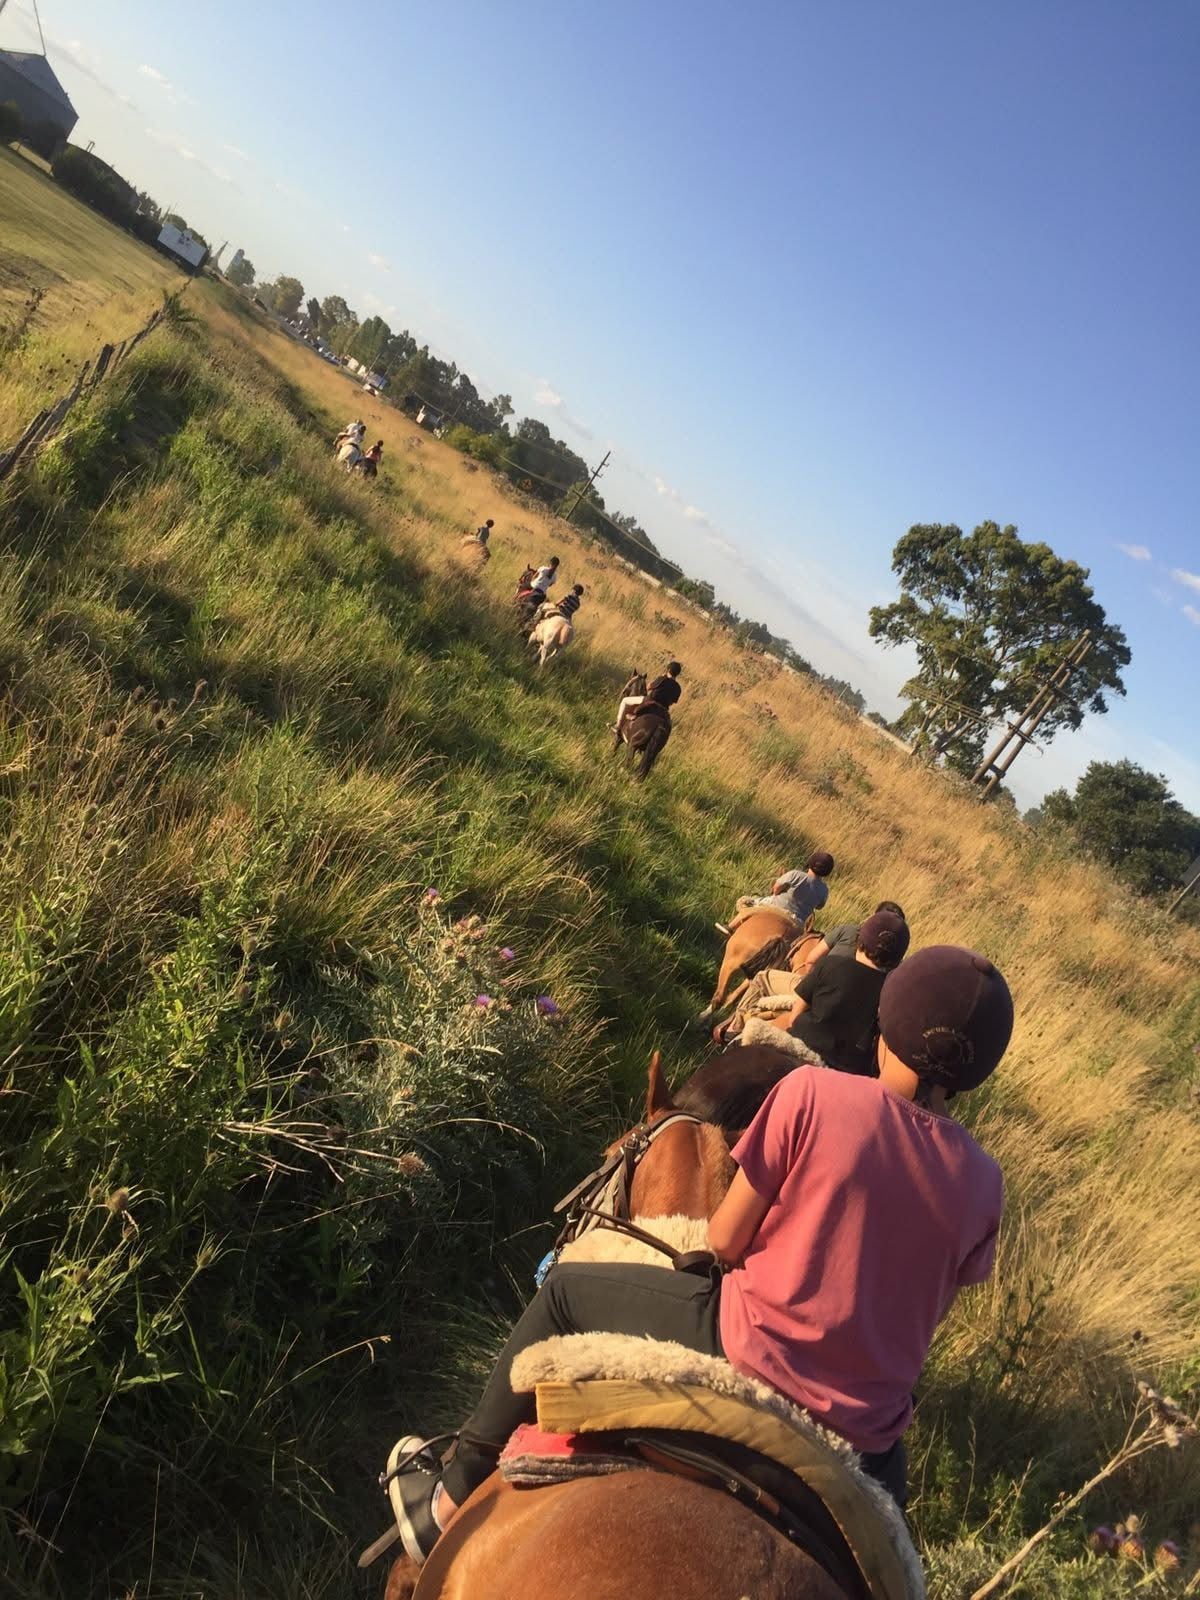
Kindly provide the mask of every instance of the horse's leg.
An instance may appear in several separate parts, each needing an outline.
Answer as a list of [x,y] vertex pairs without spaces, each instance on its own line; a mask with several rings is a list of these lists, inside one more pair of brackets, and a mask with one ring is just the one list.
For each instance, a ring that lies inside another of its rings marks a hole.
[[731,940],[727,943],[723,960],[719,972],[716,986],[707,1008],[699,1014],[696,1020],[698,1025],[705,1025],[724,1004],[727,991],[734,974],[740,969],[744,952],[739,947],[739,941]]

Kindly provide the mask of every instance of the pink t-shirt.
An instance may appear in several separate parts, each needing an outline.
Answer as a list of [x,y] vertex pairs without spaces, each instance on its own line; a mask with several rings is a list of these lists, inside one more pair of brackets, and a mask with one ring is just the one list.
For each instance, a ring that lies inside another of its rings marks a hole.
[[912,1419],[912,1392],[937,1326],[960,1287],[986,1280],[992,1269],[1004,1194],[1000,1169],[959,1123],[903,1100],[874,1079],[803,1066],[777,1083],[732,1155],[756,1193],[773,1201],[742,1264],[725,1275],[720,1302],[720,1334],[728,1360],[785,1393],[863,1452],[886,1451]]

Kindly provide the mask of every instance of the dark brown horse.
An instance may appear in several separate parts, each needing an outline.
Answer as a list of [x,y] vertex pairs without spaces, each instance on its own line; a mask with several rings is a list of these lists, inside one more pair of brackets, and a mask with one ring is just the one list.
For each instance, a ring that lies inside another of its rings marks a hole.
[[[846,1600],[846,1593],[811,1556],[720,1489],[647,1467],[530,1490],[511,1486],[496,1473],[460,1508],[422,1570],[403,1557],[391,1568],[384,1600],[568,1600],[586,1594],[590,1600],[660,1600],[663,1594],[719,1600]],[[629,1209],[640,1216],[678,1215],[709,1217],[724,1193],[731,1171],[726,1140],[714,1125],[680,1122],[665,1130],[649,1147],[635,1174]],[[676,1109],[655,1061],[651,1064],[645,1122],[652,1126]]]
[[624,736],[630,758],[634,762],[635,778],[638,783],[645,780],[671,736],[672,724],[668,709],[650,702],[631,711]]

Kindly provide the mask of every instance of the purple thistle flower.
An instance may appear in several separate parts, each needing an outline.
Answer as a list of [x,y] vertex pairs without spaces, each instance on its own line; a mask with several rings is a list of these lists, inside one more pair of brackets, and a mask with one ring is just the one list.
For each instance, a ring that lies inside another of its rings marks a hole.
[[430,887],[426,889],[423,898],[423,902],[427,905],[431,905],[439,901],[441,897],[440,893],[436,888]]
[[498,953],[501,960],[505,962],[511,962],[516,959],[516,952],[508,946],[500,949]]
[[495,1003],[493,997],[486,994],[478,994],[475,998],[474,1004],[481,1009],[490,1009]]
[[560,1015],[561,1009],[555,1001],[548,995],[538,996],[535,1003],[538,1013],[547,1017],[555,1017]]

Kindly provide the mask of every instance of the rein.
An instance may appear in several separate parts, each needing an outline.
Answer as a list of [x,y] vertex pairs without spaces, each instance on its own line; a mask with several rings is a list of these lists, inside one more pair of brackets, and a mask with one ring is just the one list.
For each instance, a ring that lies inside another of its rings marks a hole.
[[682,1252],[633,1223],[630,1216],[630,1198],[634,1176],[640,1163],[658,1136],[671,1126],[682,1123],[701,1125],[705,1120],[689,1112],[673,1111],[651,1126],[638,1125],[604,1161],[554,1206],[555,1214],[566,1213],[565,1223],[555,1244],[554,1255],[556,1260],[563,1247],[592,1229],[602,1228],[621,1233],[663,1253],[676,1270],[705,1273],[711,1272],[717,1260],[710,1251]]

